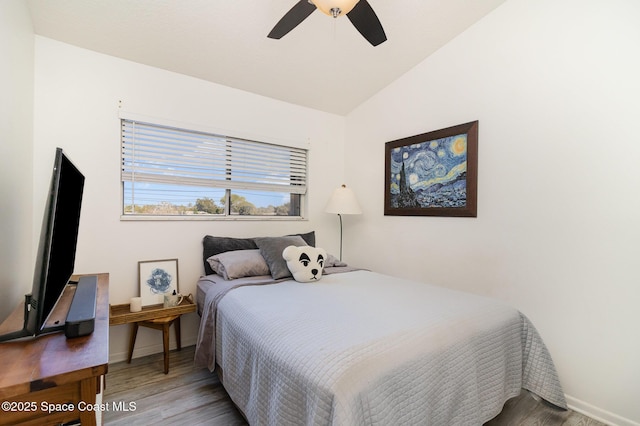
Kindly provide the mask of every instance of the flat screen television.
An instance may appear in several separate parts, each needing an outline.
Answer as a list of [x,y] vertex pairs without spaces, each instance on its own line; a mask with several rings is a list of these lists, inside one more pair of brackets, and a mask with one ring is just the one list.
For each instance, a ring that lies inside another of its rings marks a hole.
[[36,336],[41,334],[64,329],[64,324],[45,328],[48,317],[62,294],[71,277],[74,267],[81,208],[85,177],[73,164],[60,147],[56,150],[50,187],[46,202],[36,260],[31,293],[25,296],[24,324],[23,329],[0,336],[0,341],[10,340],[23,337]]

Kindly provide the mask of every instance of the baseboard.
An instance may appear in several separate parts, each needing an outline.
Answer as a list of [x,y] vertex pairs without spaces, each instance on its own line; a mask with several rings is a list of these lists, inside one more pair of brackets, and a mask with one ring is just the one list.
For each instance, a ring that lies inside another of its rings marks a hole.
[[[133,356],[133,359],[164,352],[162,343],[158,343],[153,345],[143,346],[139,346],[136,344]],[[126,361],[128,357],[128,353],[126,352],[110,353],[109,356],[109,363],[113,363],[117,362]],[[195,345],[197,341],[197,335],[189,336],[185,336],[183,335],[181,339],[182,347],[185,347]],[[170,350],[176,349],[176,344],[172,341],[170,345]]]
[[611,426],[640,426],[640,423],[634,421],[620,416],[597,407],[573,397],[566,395],[568,407],[572,410],[585,415],[593,419]]

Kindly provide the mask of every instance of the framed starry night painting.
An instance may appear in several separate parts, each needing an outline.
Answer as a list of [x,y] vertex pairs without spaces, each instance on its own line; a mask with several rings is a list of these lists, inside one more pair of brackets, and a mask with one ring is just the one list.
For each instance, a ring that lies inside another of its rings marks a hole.
[[472,217],[477,217],[477,172],[478,150],[478,121],[458,125],[385,143],[385,176],[384,215]]

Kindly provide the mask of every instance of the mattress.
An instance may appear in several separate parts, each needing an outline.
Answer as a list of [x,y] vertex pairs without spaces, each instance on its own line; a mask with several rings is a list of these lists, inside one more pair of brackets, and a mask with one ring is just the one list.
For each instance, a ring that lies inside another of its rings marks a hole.
[[558,407],[566,408],[566,402],[549,352],[532,324],[523,314],[506,304],[492,299],[365,271],[352,271],[323,276],[320,282],[309,284],[286,280],[275,282],[267,277],[226,281],[214,276],[205,277],[198,285],[203,301],[200,333],[195,363],[213,368],[218,363],[224,373],[223,383],[230,396],[252,425],[456,424],[477,426],[496,416],[508,399],[519,394],[522,388],[530,390]]

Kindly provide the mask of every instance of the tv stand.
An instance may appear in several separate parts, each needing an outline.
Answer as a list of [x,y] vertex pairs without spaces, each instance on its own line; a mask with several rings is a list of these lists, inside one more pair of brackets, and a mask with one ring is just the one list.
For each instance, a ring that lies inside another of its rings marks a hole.
[[0,342],[8,341],[13,340],[20,339],[33,336],[27,329],[28,308],[31,303],[32,294],[25,294],[25,300],[23,303],[23,322],[22,329],[14,331],[10,331],[0,335]]
[[[108,369],[109,308],[108,299],[109,274],[97,274],[97,296],[95,320],[93,333],[88,335],[71,339],[67,339],[63,333],[52,333],[32,339],[0,343],[0,364],[3,372],[0,376],[0,399],[25,409],[13,411],[3,411],[0,417],[0,425],[25,423],[32,424],[59,424],[80,420],[82,425],[96,425],[99,412],[78,409],[78,403],[82,402],[80,409],[96,403],[103,387],[103,378]],[[47,324],[52,326],[64,324],[76,286],[67,286],[62,297],[54,309]],[[21,327],[24,308],[21,303],[0,326],[0,334]],[[46,412],[41,409],[57,403],[62,407],[64,403],[72,403],[75,409]],[[31,406],[26,407],[17,403],[27,401],[36,403]]]

